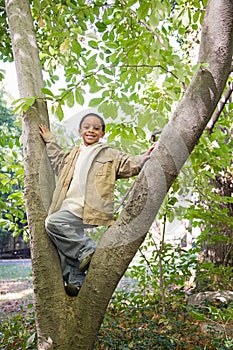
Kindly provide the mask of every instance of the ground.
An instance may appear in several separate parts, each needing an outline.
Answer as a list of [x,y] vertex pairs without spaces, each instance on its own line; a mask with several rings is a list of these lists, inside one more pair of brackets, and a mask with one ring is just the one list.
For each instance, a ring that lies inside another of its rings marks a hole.
[[31,264],[30,260],[0,260],[0,318],[6,317],[6,315],[9,317],[14,314],[20,311],[27,309],[29,304],[33,303],[33,292],[32,285],[31,268]]
[[[120,293],[116,293],[109,306],[108,313],[101,328],[96,345],[96,350],[117,349],[130,349],[135,350],[142,349],[146,350],[153,349],[162,350],[166,349],[197,350],[201,349],[212,350],[222,349],[233,350],[233,340],[232,335],[233,323],[232,305],[220,307],[211,304],[203,309],[187,307],[184,298],[178,295],[171,300],[167,300],[166,313],[161,313],[161,303],[156,302],[157,293],[152,300],[149,294],[131,294],[130,299],[125,299],[127,290],[133,288],[134,280],[125,277],[119,285]],[[35,321],[33,316],[33,295],[31,269],[31,260],[18,260],[0,261],[0,326],[0,349],[8,350],[25,349],[37,349],[36,340]]]

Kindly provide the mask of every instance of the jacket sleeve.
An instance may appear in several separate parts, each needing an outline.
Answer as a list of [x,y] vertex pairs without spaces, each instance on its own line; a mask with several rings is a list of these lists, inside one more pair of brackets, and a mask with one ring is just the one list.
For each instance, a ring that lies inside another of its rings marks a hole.
[[142,155],[133,156],[128,154],[122,153],[120,152],[119,156],[118,157],[117,178],[126,178],[138,175],[144,164],[146,160],[144,156]]
[[46,148],[47,154],[53,170],[56,175],[59,175],[60,171],[62,167],[67,154],[62,149],[58,144],[54,136],[51,132],[48,132],[44,138],[44,140],[46,144]]

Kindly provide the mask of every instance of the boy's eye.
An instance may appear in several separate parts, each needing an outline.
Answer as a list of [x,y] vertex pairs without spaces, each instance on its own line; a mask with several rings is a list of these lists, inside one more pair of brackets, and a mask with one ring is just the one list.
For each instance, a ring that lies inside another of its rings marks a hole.
[[92,128],[97,131],[100,130],[101,130],[101,126],[99,125],[92,125],[86,124],[81,127],[85,130],[89,130],[88,129]]

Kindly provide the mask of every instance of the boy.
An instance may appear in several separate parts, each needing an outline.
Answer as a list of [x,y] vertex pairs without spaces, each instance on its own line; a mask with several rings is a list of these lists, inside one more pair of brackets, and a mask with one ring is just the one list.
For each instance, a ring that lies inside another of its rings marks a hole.
[[108,226],[112,224],[114,211],[114,189],[115,181],[119,178],[127,178],[137,175],[140,171],[144,163],[148,158],[154,147],[153,145],[144,155],[138,156],[133,156],[121,152],[100,141],[105,134],[105,124],[103,119],[97,114],[91,113],[84,116],[81,121],[79,127],[79,133],[83,140],[82,146],[76,146],[69,152],[65,153],[57,143],[53,135],[45,125],[40,125],[40,134],[46,144],[47,153],[53,169],[58,178],[52,201],[45,224],[46,230],[57,249],[60,257],[62,270],[66,293],[71,296],[76,296],[78,293],[84,280],[85,272],[88,268],[93,254],[96,248],[95,242],[90,238],[84,235],[84,229],[89,227],[102,226]]

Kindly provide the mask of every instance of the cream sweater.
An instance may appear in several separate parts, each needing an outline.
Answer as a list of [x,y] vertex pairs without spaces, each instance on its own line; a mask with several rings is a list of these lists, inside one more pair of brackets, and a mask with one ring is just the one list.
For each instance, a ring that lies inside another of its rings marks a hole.
[[103,144],[99,142],[92,145],[86,146],[84,145],[80,146],[80,152],[76,162],[73,177],[68,190],[61,206],[60,210],[67,210],[79,217],[83,219],[83,212],[85,196],[86,189],[87,175],[92,163],[95,156],[98,152],[98,150]]

